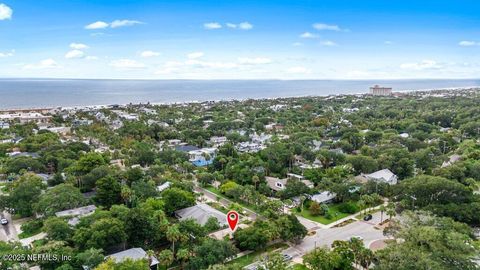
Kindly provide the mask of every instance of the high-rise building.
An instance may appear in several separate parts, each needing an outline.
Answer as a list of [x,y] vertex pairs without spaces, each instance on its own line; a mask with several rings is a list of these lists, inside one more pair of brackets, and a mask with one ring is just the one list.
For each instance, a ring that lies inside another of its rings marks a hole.
[[390,87],[381,87],[378,85],[374,85],[376,86],[370,87],[370,94],[377,96],[387,96],[392,94],[392,88]]

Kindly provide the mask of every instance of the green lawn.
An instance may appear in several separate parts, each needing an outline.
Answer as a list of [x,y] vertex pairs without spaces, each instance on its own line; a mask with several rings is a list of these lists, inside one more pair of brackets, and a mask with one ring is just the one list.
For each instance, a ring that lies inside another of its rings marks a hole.
[[242,207],[254,212],[257,212],[253,206],[251,205],[249,205],[241,201],[236,201],[233,199],[227,197],[219,191],[219,190],[212,186],[208,186],[203,188],[215,194],[219,197],[223,198],[236,203],[242,206]]
[[228,262],[227,264],[236,264],[240,267],[244,267],[253,263],[261,259],[263,254],[265,254],[273,251],[279,249],[284,249],[288,247],[288,245],[284,243],[277,243],[279,244],[274,244],[268,247],[264,250],[262,250],[256,251],[244,256],[235,259]]
[[340,212],[338,209],[338,204],[329,204],[329,212],[332,216],[332,219],[328,219],[324,216],[313,216],[308,209],[304,207],[304,209],[300,212],[299,212],[295,209],[296,213],[303,217],[322,224],[326,225],[343,218],[348,216],[351,214]]
[[27,238],[33,236],[42,232],[40,227],[40,229],[36,230],[37,231],[26,233],[28,232],[23,232],[19,234],[18,233],[18,238],[21,239]]
[[226,197],[222,194],[221,193],[219,190],[212,186],[206,186],[208,187],[203,187],[207,190],[213,193],[214,193],[220,197],[224,198]]

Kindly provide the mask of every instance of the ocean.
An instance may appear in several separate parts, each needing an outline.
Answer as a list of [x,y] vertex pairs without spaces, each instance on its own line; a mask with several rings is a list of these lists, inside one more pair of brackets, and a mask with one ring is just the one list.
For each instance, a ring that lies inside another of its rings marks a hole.
[[367,93],[370,86],[377,84],[388,87],[392,87],[394,91],[401,91],[480,86],[480,80],[339,80],[293,80],[289,81],[277,80],[100,80],[66,79],[0,79],[0,109],[27,108],[60,107],[138,103],[165,103],[197,101],[268,98],[283,97],[316,96],[324,96],[334,94],[344,94]]

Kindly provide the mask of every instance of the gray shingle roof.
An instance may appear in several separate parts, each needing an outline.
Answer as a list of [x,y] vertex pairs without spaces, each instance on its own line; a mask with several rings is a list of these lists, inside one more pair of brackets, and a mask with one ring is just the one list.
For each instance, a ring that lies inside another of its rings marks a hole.
[[[126,250],[116,253],[110,255],[105,258],[111,258],[117,262],[121,262],[125,260],[126,259],[139,260],[144,259],[148,259],[148,256],[146,252],[141,248],[133,248]],[[151,266],[159,264],[159,261],[153,255],[152,258]]]
[[175,211],[176,216],[181,220],[194,219],[197,223],[204,226],[210,217],[215,217],[221,226],[227,226],[226,216],[225,214],[217,210],[206,204],[202,204],[198,204],[194,206],[182,209]]

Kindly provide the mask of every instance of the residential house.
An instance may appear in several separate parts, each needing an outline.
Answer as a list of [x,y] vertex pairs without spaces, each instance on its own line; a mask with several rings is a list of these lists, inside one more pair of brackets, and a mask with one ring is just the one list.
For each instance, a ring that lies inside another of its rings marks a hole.
[[236,145],[236,149],[240,152],[254,153],[264,149],[267,147],[259,143],[249,142],[242,142]]
[[278,191],[284,190],[286,187],[286,186],[288,179],[281,179],[274,177],[266,176],[265,178],[268,186],[269,186],[270,189],[277,192]]
[[316,202],[320,204],[325,203],[330,203],[336,198],[336,194],[329,191],[323,191],[323,192],[313,195],[310,198],[311,200]]
[[216,155],[217,148],[201,148],[203,149],[193,150],[188,152],[189,156],[189,161],[194,165],[198,167],[206,166],[212,164],[214,159]]
[[386,183],[390,185],[396,185],[398,181],[398,177],[392,172],[388,169],[383,169],[370,174],[362,174],[354,178],[358,182],[365,183],[369,181],[381,182]]
[[80,218],[86,216],[90,215],[94,213],[96,209],[96,205],[90,205],[82,207],[61,211],[57,212],[54,214],[58,217],[71,217],[68,222],[69,225],[74,226],[78,224],[80,220]]
[[313,188],[314,184],[310,181],[305,179],[303,176],[295,174],[289,173],[288,175],[287,173],[287,178],[281,179],[274,177],[267,176],[265,177],[267,184],[271,190],[276,191],[274,192],[280,191],[285,189],[287,184],[289,180],[295,179],[302,182],[309,188]]
[[450,166],[461,159],[461,156],[457,154],[455,154],[451,156],[450,155],[449,160],[443,162],[441,167],[444,168]]
[[205,225],[210,218],[215,218],[222,227],[227,226],[227,218],[225,214],[214,208],[204,203],[201,203],[194,206],[182,209],[175,211],[175,216],[180,220],[185,220],[192,219],[202,226]]
[[0,129],[8,129],[10,128],[10,124],[7,122],[0,121]]
[[224,136],[214,136],[210,138],[210,142],[212,145],[219,146],[223,145],[227,142],[227,138]]
[[158,188],[156,188],[158,192],[161,192],[167,189],[171,186],[171,182],[168,182],[168,181],[158,186],[156,187]]
[[141,248],[133,248],[126,250],[106,256],[105,259],[112,259],[117,263],[123,262],[125,260],[130,259],[135,261],[136,260],[140,260],[145,259],[150,262],[149,269],[152,270],[157,270],[158,268],[159,263],[158,259],[154,256],[149,257],[149,255]]

